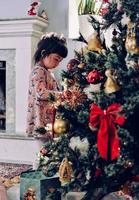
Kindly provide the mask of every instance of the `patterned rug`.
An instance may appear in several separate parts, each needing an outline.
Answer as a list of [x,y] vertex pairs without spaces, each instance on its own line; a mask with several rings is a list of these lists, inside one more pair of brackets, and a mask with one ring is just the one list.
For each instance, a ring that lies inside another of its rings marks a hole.
[[16,176],[18,176],[23,172],[27,171],[27,170],[31,169],[32,166],[30,165],[24,164],[20,164],[4,163],[0,163],[0,177],[1,177],[5,178],[10,179]]

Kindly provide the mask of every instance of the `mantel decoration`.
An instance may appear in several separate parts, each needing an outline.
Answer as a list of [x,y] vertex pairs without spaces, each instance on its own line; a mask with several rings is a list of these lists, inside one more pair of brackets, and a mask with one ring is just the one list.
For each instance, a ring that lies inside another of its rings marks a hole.
[[110,0],[70,0],[69,3],[69,38],[74,39],[78,38],[79,36],[79,32],[81,31],[81,27],[82,22],[80,22],[80,17],[84,15],[95,15],[99,17],[100,18],[104,16],[109,10],[109,7],[111,4]]
[[46,12],[41,6],[41,2],[37,1],[33,1],[30,5],[30,7],[28,11],[27,12],[28,15],[31,16],[38,16],[43,18],[47,20],[48,20],[48,17]]
[[81,1],[77,0],[78,4],[78,14],[80,15],[91,14],[102,15],[104,13],[105,15],[105,12],[107,9],[110,3],[108,0],[79,0]]

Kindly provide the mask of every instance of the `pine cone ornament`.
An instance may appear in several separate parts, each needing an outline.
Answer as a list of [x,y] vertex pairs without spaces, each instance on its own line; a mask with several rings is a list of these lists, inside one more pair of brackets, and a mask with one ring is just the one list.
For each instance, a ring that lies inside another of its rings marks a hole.
[[65,158],[64,158],[59,168],[59,179],[62,185],[64,185],[70,182],[72,177],[72,172],[73,174],[72,168],[70,162],[69,162],[67,157]]

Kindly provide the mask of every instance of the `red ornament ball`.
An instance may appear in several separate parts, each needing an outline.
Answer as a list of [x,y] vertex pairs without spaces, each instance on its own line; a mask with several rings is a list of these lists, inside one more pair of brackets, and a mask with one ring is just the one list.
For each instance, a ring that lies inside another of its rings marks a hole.
[[87,75],[87,79],[88,83],[92,84],[96,84],[100,83],[101,79],[102,81],[104,77],[102,75],[99,71],[95,70],[92,71],[88,73],[90,74]]

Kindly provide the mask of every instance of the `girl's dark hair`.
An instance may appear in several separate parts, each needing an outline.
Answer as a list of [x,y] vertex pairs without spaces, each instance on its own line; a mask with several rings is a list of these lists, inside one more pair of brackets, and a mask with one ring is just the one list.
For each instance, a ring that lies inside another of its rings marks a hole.
[[34,55],[34,60],[36,64],[38,62],[47,55],[52,54],[50,53],[55,53],[59,55],[64,58],[67,56],[68,52],[66,44],[66,40],[64,38],[60,38],[57,36],[53,35],[49,37],[46,36],[45,38],[45,36],[39,41],[37,45],[37,49]]

